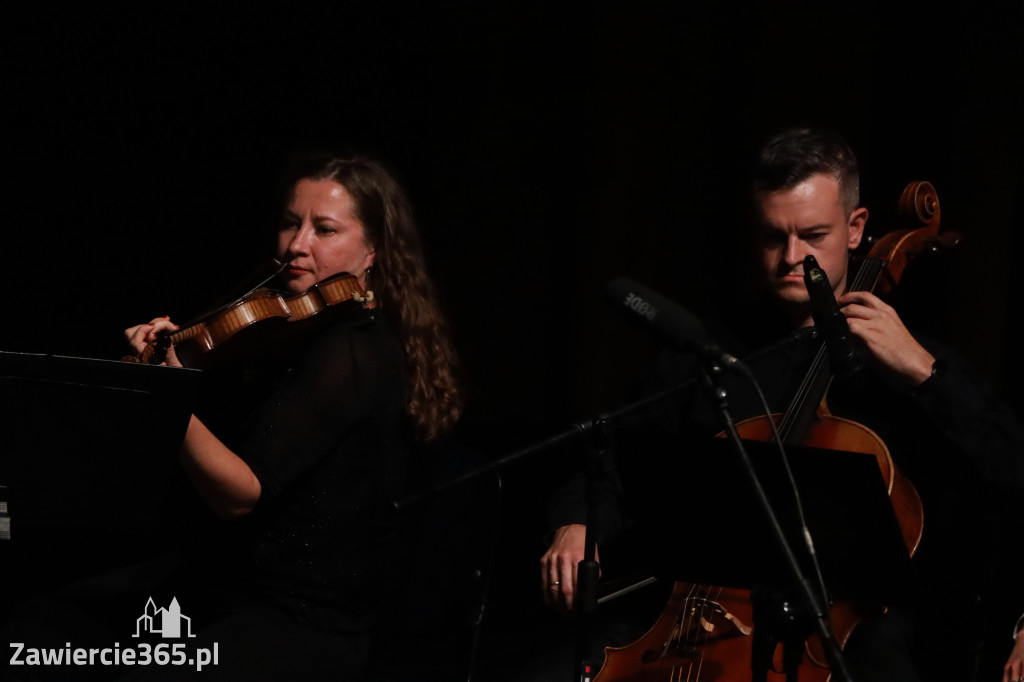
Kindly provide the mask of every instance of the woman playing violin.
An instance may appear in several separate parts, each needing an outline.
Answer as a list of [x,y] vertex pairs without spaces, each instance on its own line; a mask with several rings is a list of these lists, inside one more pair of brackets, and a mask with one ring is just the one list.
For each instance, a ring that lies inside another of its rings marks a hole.
[[[181,449],[181,463],[199,495],[220,518],[232,520],[231,544],[216,595],[223,608],[207,636],[220,642],[222,675],[233,665],[232,676],[295,679],[307,675],[350,678],[367,664],[368,633],[380,613],[394,565],[388,540],[394,528],[391,502],[402,495],[409,440],[433,438],[449,428],[459,415],[459,396],[453,376],[455,360],[428,276],[409,204],[397,182],[376,162],[323,156],[303,160],[292,172],[277,239],[277,257],[286,265],[280,276],[290,294],[301,294],[315,284],[342,272],[354,275],[363,291],[372,291],[378,307],[318,325],[314,335],[291,345],[276,362],[269,388],[243,429],[232,423],[220,428],[193,413]],[[161,333],[178,329],[172,319],[158,318],[124,331],[129,344],[139,353]],[[181,365],[172,345],[165,364]]]

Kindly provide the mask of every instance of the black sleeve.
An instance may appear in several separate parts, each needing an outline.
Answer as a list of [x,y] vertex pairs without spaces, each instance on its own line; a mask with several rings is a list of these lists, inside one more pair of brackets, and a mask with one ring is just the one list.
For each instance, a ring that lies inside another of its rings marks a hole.
[[[573,475],[549,497],[547,508],[549,535],[562,526],[573,524],[587,524],[589,508],[587,494],[588,483],[586,475],[582,472]],[[617,476],[612,472],[595,488],[596,502],[594,512],[598,515],[595,526],[599,529],[595,540],[601,545],[613,540],[620,534],[623,523],[622,515],[619,503],[620,485]]]
[[286,486],[314,466],[356,425],[367,419],[387,397],[383,395],[381,375],[393,370],[383,365],[382,350],[374,341],[371,322],[367,324],[336,325],[320,334],[292,364],[281,385],[257,411],[252,421],[254,428],[238,448],[238,453],[250,466],[260,481],[262,489],[261,500],[273,498]]
[[932,375],[912,392],[928,417],[942,433],[961,449],[987,484],[1013,512],[1024,518],[1024,432],[1015,415],[965,362],[953,352],[930,343],[929,350],[938,358]]
[[[594,489],[596,503],[593,511],[598,515],[598,544],[606,544],[619,538],[625,528],[633,523],[628,495],[624,496],[624,478],[634,485],[638,482],[634,468],[654,458],[650,450],[665,448],[665,435],[676,436],[691,426],[684,418],[695,393],[693,378],[695,367],[692,357],[666,351],[657,356],[639,391],[645,397],[663,396],[619,417],[610,427],[611,460]],[[588,481],[585,470],[580,470],[557,488],[547,501],[547,516],[549,533],[564,525],[586,524],[588,512]],[[587,464],[582,459],[581,469]]]

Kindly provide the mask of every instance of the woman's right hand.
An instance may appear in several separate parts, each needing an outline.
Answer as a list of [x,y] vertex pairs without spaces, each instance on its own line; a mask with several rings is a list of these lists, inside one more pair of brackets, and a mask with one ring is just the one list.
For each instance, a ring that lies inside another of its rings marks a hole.
[[[153,319],[150,323],[137,325],[129,328],[124,331],[125,338],[134,351],[136,356],[140,355],[147,345],[156,341],[157,333],[163,331],[173,332],[178,330],[179,326],[171,322],[168,316]],[[165,361],[160,364],[179,367],[183,366],[176,356],[173,345],[167,351]]]

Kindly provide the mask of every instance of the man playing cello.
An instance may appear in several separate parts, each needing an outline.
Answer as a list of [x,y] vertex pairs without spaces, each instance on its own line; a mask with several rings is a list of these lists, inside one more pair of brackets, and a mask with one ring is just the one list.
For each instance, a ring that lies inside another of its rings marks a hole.
[[[1004,518],[1019,523],[1024,497],[1024,436],[1014,416],[957,356],[942,346],[913,336],[894,309],[871,292],[847,290],[852,277],[850,254],[863,240],[868,211],[860,205],[857,160],[844,140],[826,131],[795,129],[776,135],[761,148],[753,171],[754,238],[764,293],[726,325],[708,321],[709,336],[740,358],[769,346],[798,328],[814,325],[811,300],[804,281],[804,258],[813,256],[827,276],[855,344],[869,362],[855,380],[834,379],[827,398],[833,413],[866,424],[884,439],[899,469],[912,481],[922,499],[926,517],[923,538],[913,563],[920,589],[882,615],[864,620],[855,628],[844,650],[854,680],[972,680],[987,605],[986,586]],[[576,586],[576,566],[584,555],[585,507],[556,502],[552,517],[553,541],[541,560],[544,599],[553,606],[572,609]],[[776,413],[785,411],[818,346],[807,338],[778,352],[761,355],[750,365]],[[655,417],[666,432],[691,437],[710,435],[722,429],[716,414],[697,391]],[[659,363],[655,389],[679,384],[694,375],[694,359],[667,353]],[[750,391],[738,384],[729,397],[736,420],[761,414],[760,404],[744,396]]]

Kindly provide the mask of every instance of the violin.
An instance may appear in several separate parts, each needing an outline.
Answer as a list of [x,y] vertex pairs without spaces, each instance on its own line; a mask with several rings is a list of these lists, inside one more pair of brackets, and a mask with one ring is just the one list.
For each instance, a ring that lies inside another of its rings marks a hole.
[[237,300],[202,316],[197,320],[173,332],[162,332],[136,356],[126,356],[123,360],[148,364],[160,364],[165,360],[167,351],[173,343],[179,358],[186,367],[209,366],[208,353],[219,351],[226,345],[237,346],[243,337],[254,341],[258,336],[255,332],[270,333],[277,323],[301,323],[320,315],[326,311],[337,311],[353,306],[358,309],[374,309],[377,304],[372,291],[363,290],[355,276],[344,272],[322,280],[303,293],[290,296],[278,291],[263,287],[254,289]]
[[[606,648],[605,662],[594,682],[674,682],[678,680],[708,681],[750,679],[755,642],[753,635],[754,594],[751,590],[677,581],[662,614],[646,634],[628,646]],[[874,454],[890,497],[908,555],[913,556],[922,537],[924,514],[920,498],[910,482],[899,473],[882,438],[863,425],[831,414],[826,399],[832,376],[826,348],[822,345],[801,385],[785,413],[771,416],[784,444],[799,444],[816,448]],[[960,238],[955,232],[939,235],[940,207],[934,187],[928,182],[912,182],[905,188],[898,203],[898,217],[910,227],[900,228],[874,242],[848,288],[886,294],[898,284],[909,262],[920,253],[956,245]],[[841,648],[845,645],[860,619],[885,610],[882,606],[836,602],[831,609],[832,628]],[[816,634],[805,639],[802,660],[796,670],[798,682],[822,682],[831,678],[822,643]],[[775,440],[769,417],[757,417],[738,422],[736,428],[742,438],[764,442]],[[769,642],[771,667],[767,674],[782,676],[793,663],[794,651],[785,649],[782,642]]]

